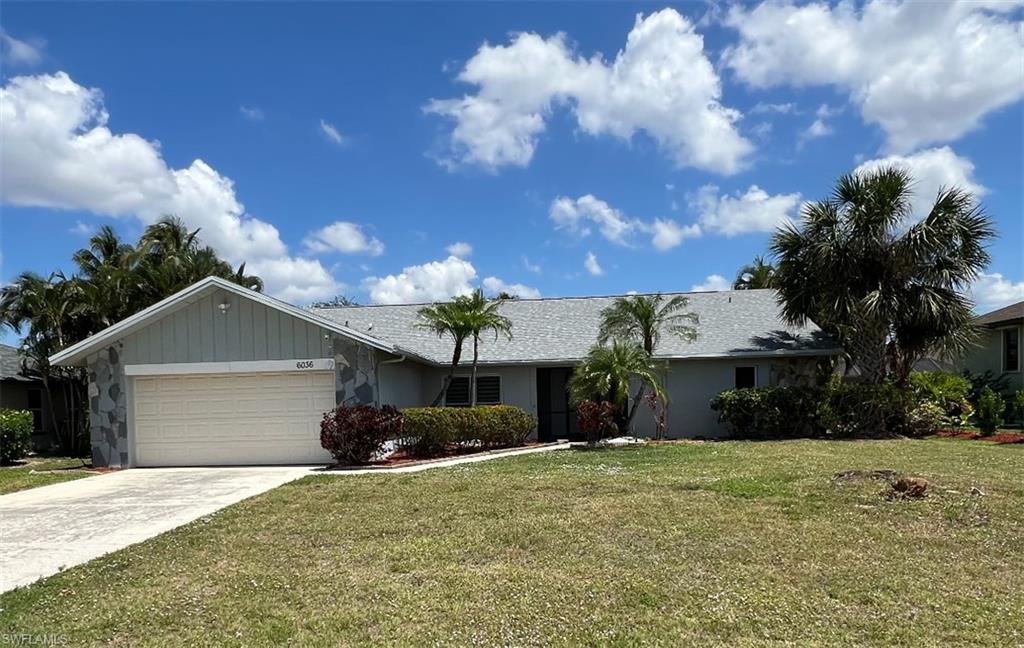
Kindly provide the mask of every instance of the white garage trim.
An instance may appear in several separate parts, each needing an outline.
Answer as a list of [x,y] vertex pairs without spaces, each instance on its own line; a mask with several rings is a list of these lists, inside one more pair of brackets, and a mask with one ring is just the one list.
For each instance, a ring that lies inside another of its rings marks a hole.
[[249,373],[303,371],[319,371],[334,370],[336,361],[331,358],[262,361],[202,362],[198,363],[173,363],[124,365],[125,374],[129,376],[194,374]]

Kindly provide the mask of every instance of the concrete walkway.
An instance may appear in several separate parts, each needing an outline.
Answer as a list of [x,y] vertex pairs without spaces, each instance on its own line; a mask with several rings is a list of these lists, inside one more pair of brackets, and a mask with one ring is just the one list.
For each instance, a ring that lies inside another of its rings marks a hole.
[[331,471],[324,471],[318,467],[247,467],[131,469],[17,492],[0,496],[0,592],[4,592],[163,533],[240,501],[310,474],[341,476],[386,473],[411,473],[507,457],[569,448],[568,442],[531,448],[506,450],[395,467]]

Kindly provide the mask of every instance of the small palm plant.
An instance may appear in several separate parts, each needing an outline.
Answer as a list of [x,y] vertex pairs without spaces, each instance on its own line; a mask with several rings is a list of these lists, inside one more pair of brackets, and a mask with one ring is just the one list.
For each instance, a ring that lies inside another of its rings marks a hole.
[[630,381],[637,380],[663,400],[667,397],[660,378],[665,370],[664,364],[654,360],[639,343],[615,338],[610,345],[597,345],[592,348],[585,359],[576,369],[568,383],[570,402],[575,405],[587,400],[608,401],[620,412],[628,402]]
[[[598,339],[599,345],[605,345],[611,340],[628,340],[639,344],[640,349],[652,359],[663,332],[678,336],[687,341],[695,340],[697,333],[694,327],[699,321],[698,316],[686,310],[688,299],[679,295],[669,298],[657,294],[653,295],[639,295],[617,298],[612,305],[602,311]],[[627,418],[627,426],[631,425],[646,391],[646,383],[641,382]]]
[[765,261],[764,256],[757,256],[751,264],[744,265],[738,272],[732,286],[733,290],[748,290],[773,288],[775,279],[775,267],[769,262]]
[[417,313],[420,320],[417,326],[435,333],[439,338],[450,337],[454,345],[450,370],[444,381],[440,391],[432,403],[432,408],[440,405],[454,376],[462,356],[464,342],[473,333],[462,309],[456,302],[447,302],[424,307],[419,309]]

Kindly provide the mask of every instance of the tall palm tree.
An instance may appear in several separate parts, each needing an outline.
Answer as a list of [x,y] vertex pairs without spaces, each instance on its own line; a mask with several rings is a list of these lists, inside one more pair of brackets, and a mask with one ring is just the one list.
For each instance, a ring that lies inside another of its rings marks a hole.
[[883,382],[890,370],[898,383],[906,380],[914,363],[926,352],[953,355],[964,352],[974,337],[968,287],[990,260],[985,246],[995,235],[992,224],[971,193],[957,187],[940,189],[930,211],[918,222],[911,224],[911,176],[899,167],[888,167],[869,172],[841,176],[828,199],[805,206],[801,223],[781,228],[773,238],[772,251],[778,259],[775,284],[784,317],[795,325],[811,320],[836,337],[864,378],[873,384]]
[[470,329],[473,341],[473,356],[470,383],[470,400],[471,406],[476,406],[477,402],[476,380],[478,367],[479,340],[483,333],[493,332],[496,340],[500,335],[504,335],[507,339],[512,340],[512,323],[510,319],[501,315],[498,311],[504,300],[488,300],[484,295],[482,290],[478,289],[470,295],[457,297],[453,302],[462,313],[462,319]]
[[753,262],[740,268],[734,281],[732,286],[734,290],[746,290],[774,288],[775,268],[771,263],[765,261],[764,256],[756,256]]
[[570,401],[574,405],[586,400],[606,400],[621,410],[628,402],[630,380],[638,380],[647,386],[660,398],[665,398],[666,394],[661,382],[661,377],[665,369],[664,364],[654,360],[637,342],[614,338],[609,345],[595,345],[589,352],[586,358],[575,370],[568,383]]
[[[696,314],[686,311],[689,302],[686,297],[677,295],[667,299],[660,294],[620,297],[602,311],[597,343],[604,345],[614,339],[630,340],[639,343],[640,347],[649,357],[653,356],[663,332],[678,336],[687,341],[695,340],[697,333],[694,327],[700,321]],[[645,392],[645,382],[641,382],[628,415],[627,425],[631,426]]]
[[468,337],[472,335],[472,330],[465,318],[463,310],[453,302],[446,302],[423,307],[416,311],[419,319],[417,326],[435,333],[439,338],[450,337],[454,345],[450,370],[443,382],[442,388],[432,403],[432,408],[440,405],[450,385],[462,356],[463,344]]

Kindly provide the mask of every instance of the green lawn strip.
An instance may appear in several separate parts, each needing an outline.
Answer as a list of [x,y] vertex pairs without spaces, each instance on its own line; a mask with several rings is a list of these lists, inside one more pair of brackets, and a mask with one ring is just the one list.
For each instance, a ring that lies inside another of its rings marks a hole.
[[76,458],[47,457],[43,458],[28,458],[22,463],[16,465],[0,467],[0,495],[21,490],[87,477],[96,474],[83,469],[83,460]]
[[[713,443],[539,454],[410,475],[319,476],[292,483],[172,532],[0,597],[2,633],[65,633],[72,642],[142,645],[384,644],[499,645],[761,645],[765,643],[1011,645],[1024,641],[1024,552],[1019,551],[1024,505],[1024,448],[931,440],[915,441]],[[839,470],[883,468],[924,476],[934,483],[932,496],[915,502],[886,501],[884,481],[837,483],[831,479]],[[972,485],[986,494],[970,496]]]

